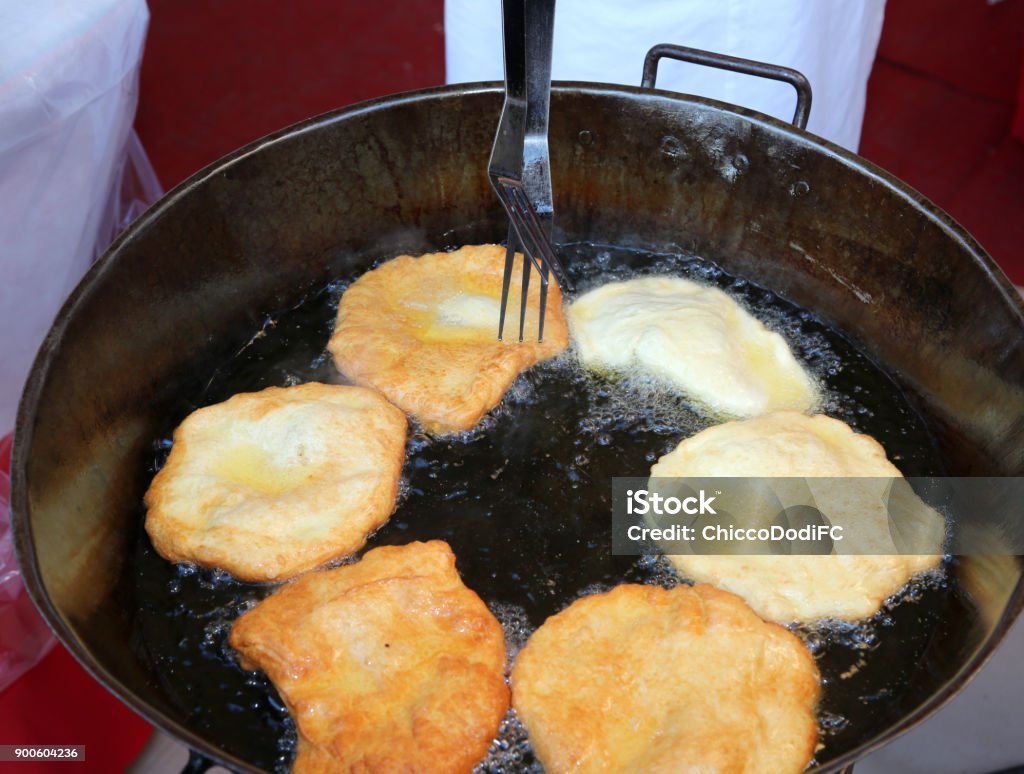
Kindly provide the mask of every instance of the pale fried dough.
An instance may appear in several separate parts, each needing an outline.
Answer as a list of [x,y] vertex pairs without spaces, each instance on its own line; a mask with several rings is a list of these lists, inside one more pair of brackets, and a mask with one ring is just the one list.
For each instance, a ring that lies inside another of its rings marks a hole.
[[782,336],[768,329],[725,292],[680,277],[654,276],[608,283],[582,295],[569,307],[568,316],[575,346],[585,366],[597,370],[646,373],[657,378],[715,413],[733,417],[753,416],[778,409],[811,410],[821,401],[816,383],[796,359]]
[[[761,617],[782,623],[827,618],[854,620],[872,616],[886,599],[900,590],[914,574],[940,563],[944,528],[941,516],[910,494],[916,505],[913,517],[928,535],[934,554],[898,554],[889,532],[888,515],[883,497],[886,480],[903,477],[874,438],[856,433],[843,422],[823,415],[809,416],[789,411],[713,426],[685,440],[651,467],[651,488],[657,488],[658,477],[808,477],[822,513],[832,513],[849,534],[853,524],[859,532],[835,544],[833,555],[694,555],[682,552],[668,557],[684,577],[739,593]],[[872,477],[862,483],[862,492],[847,484],[837,490],[824,481],[816,486],[815,478]],[[849,498],[851,490],[864,496]]]
[[281,581],[361,548],[368,534],[385,522],[393,510],[403,462],[407,423],[405,415],[376,392],[362,387],[309,384],[236,395],[225,402],[194,411],[175,431],[171,455],[146,492],[146,528],[157,551],[168,560],[221,568],[246,581]]
[[504,341],[496,340],[505,249],[498,245],[466,246],[451,253],[434,253],[418,257],[400,256],[361,276],[341,297],[335,330],[328,346],[340,371],[354,382],[378,389],[394,403],[435,432],[461,432],[472,428],[486,412],[499,403],[515,377],[529,366],[560,353],[567,345],[568,337],[560,293],[552,280],[549,291],[543,343],[538,343],[539,277],[533,272],[528,298],[524,342],[518,342],[522,255],[518,257],[513,271]]
[[450,548],[441,541],[371,549],[358,563],[307,575],[272,595],[234,622],[229,643],[241,653],[244,667],[266,671],[290,709],[300,735],[293,771],[298,774],[314,772],[468,772],[484,756],[509,705],[509,693],[504,678],[505,651],[502,628],[478,596],[461,583]]
[[686,772],[803,772],[817,743],[816,705],[819,694],[819,676],[813,658],[798,638],[783,628],[760,620],[738,596],[707,586],[664,588],[644,585],[622,585],[606,593],[585,597],[543,623],[519,654],[512,672],[513,705],[529,733],[531,742],[547,773]]

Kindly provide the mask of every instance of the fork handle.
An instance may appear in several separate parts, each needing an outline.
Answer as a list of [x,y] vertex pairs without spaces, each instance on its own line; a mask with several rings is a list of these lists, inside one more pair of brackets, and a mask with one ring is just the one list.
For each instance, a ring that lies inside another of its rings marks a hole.
[[523,4],[525,40],[526,104],[525,137],[523,152],[523,187],[546,233],[550,239],[554,211],[550,170],[548,134],[555,6],[555,0],[512,0]]
[[506,100],[511,100],[525,104],[527,88],[525,5],[526,0],[502,0],[504,73]]

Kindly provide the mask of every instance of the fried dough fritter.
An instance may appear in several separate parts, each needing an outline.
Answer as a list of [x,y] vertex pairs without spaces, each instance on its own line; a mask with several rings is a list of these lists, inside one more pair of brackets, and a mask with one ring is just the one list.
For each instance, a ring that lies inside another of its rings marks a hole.
[[725,292],[679,277],[653,276],[604,284],[582,295],[569,307],[568,314],[573,340],[583,364],[592,370],[631,371],[652,375],[713,412],[730,417],[749,417],[780,409],[811,411],[820,401],[818,386],[793,355],[784,337],[768,329]]
[[328,346],[341,373],[359,385],[372,386],[435,433],[461,432],[473,428],[484,414],[499,403],[517,374],[536,363],[559,354],[567,345],[568,337],[560,293],[553,280],[549,288],[543,343],[537,343],[540,280],[534,271],[528,294],[524,342],[517,342],[520,301],[522,255],[518,255],[512,274],[504,341],[496,340],[505,249],[499,245],[466,246],[452,252],[398,257],[363,275],[347,289],[340,300],[336,326]]
[[273,594],[235,621],[228,641],[241,655],[243,667],[264,670],[288,705],[300,735],[293,771],[297,774],[336,772],[468,772],[484,756],[508,708],[510,695],[504,678],[505,652],[502,628],[480,598],[461,583],[449,545],[438,541],[373,548],[357,563],[307,575]]
[[192,412],[175,431],[171,454],[146,493],[146,530],[159,554],[172,562],[190,562],[223,569],[243,580],[257,582],[285,580],[361,548],[368,534],[385,522],[393,511],[404,458],[407,421],[403,413],[372,389],[311,383],[236,395],[224,402]]
[[707,586],[664,588],[647,585],[621,585],[608,592],[582,598],[546,621],[530,638],[512,669],[513,706],[527,729],[534,749],[549,774],[639,772],[736,772],[781,774],[804,771],[817,742],[816,706],[820,691],[818,671],[812,656],[797,637],[780,626],[762,621],[738,596]]
[[[872,616],[888,597],[898,592],[915,574],[940,564],[945,525],[942,517],[907,489],[911,507],[906,522],[925,537],[918,545],[933,546],[934,554],[899,554],[891,536],[884,494],[886,482],[903,474],[887,459],[884,448],[872,437],[857,433],[843,422],[823,415],[809,416],[795,412],[784,411],[713,426],[685,440],[652,467],[650,485],[656,489],[658,477],[805,477],[822,512],[844,526],[847,537],[835,544],[832,555],[719,555],[680,553],[667,557],[683,576],[700,583],[708,583],[740,595],[761,617],[781,623],[829,618],[852,621]],[[861,478],[867,479],[854,490],[848,483],[836,491],[825,481],[816,484],[814,478]]]

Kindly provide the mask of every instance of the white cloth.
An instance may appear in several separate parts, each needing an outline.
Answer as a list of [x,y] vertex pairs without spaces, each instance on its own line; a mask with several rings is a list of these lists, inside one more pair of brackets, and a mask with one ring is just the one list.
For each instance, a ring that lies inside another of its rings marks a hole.
[[32,360],[61,303],[111,236],[119,208],[122,176],[128,171],[135,176],[132,184],[154,197],[160,187],[131,129],[137,100],[139,69],[149,14],[144,0],[35,0],[0,4],[0,354],[0,437],[12,429],[18,400]]
[[[639,85],[645,53],[655,44],[673,43],[795,68],[807,76],[814,92],[808,130],[854,151],[858,147],[866,97],[866,86],[880,35],[884,12],[883,0],[621,0],[557,0],[552,75],[555,80],[574,80]],[[447,79],[448,83],[503,79],[500,0],[445,0],[445,20]],[[658,75],[657,88],[714,98],[791,121],[795,106],[795,93],[790,85],[662,59]]]

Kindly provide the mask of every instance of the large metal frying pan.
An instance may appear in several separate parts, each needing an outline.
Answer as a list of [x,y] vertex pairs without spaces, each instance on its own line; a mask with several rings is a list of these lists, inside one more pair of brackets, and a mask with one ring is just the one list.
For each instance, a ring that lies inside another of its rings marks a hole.
[[[20,408],[12,467],[14,528],[17,551],[31,595],[58,636],[93,675],[148,720],[196,750],[241,771],[253,768],[196,725],[131,641],[134,617],[127,557],[138,530],[153,441],[179,418],[182,394],[198,394],[203,383],[272,310],[287,306],[307,291],[391,255],[502,239],[507,225],[484,172],[502,94],[499,86],[485,84],[442,88],[378,99],[307,121],[245,147],[192,177],[142,216],[91,271],[63,308],[36,361]],[[871,164],[798,129],[742,109],[647,89],[562,83],[552,96],[551,141],[558,239],[695,252],[816,312],[852,337],[916,396],[948,473],[956,475],[1024,475],[1024,308],[1009,283],[973,239],[926,199]],[[920,721],[958,691],[991,653],[1024,603],[1021,564],[1017,557],[962,557],[954,563],[952,600],[899,695],[888,706],[884,729],[873,728],[841,755],[823,762],[823,770],[838,770]]]

